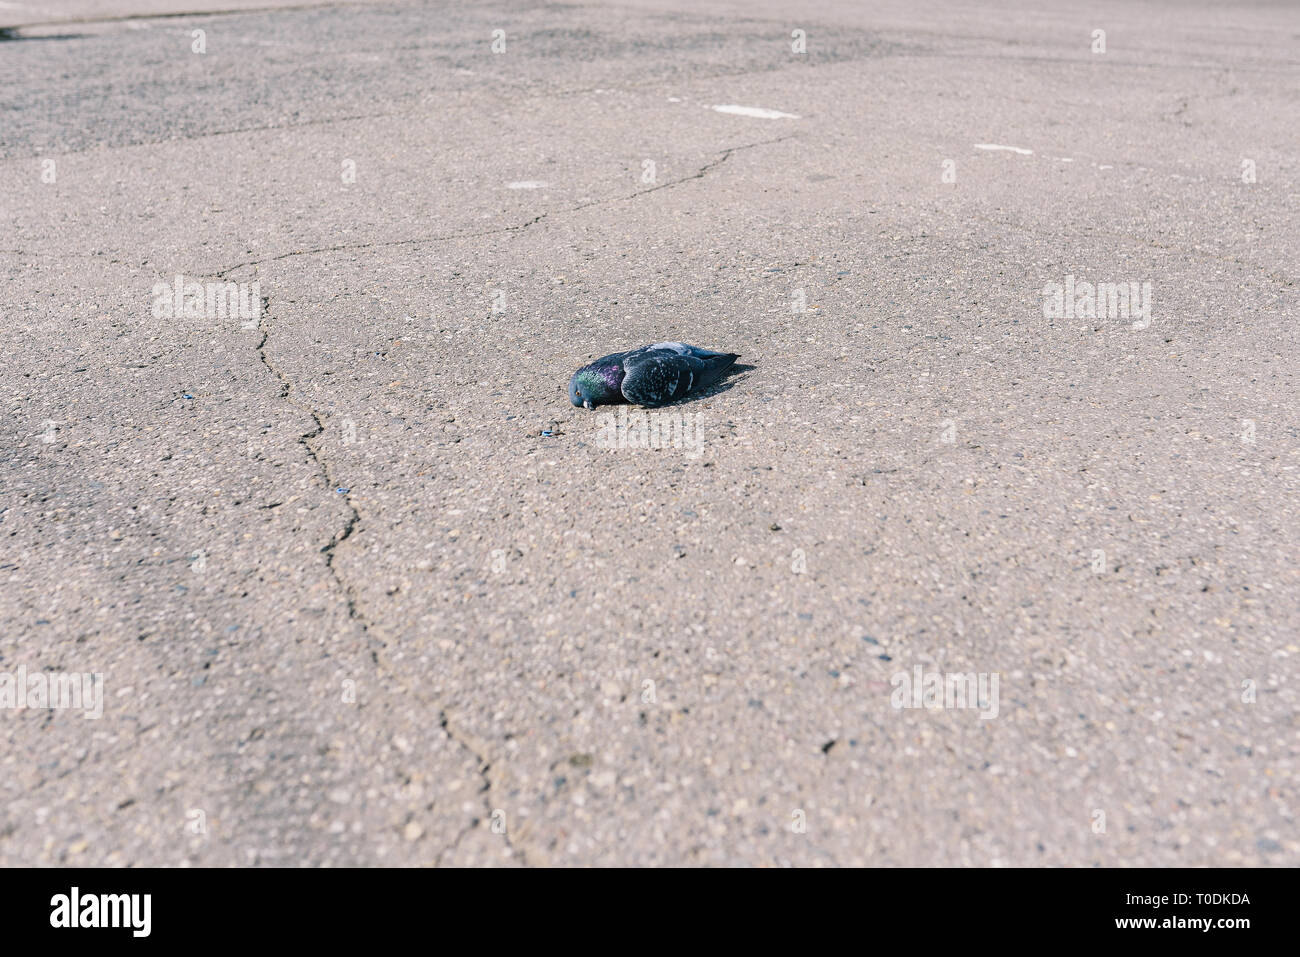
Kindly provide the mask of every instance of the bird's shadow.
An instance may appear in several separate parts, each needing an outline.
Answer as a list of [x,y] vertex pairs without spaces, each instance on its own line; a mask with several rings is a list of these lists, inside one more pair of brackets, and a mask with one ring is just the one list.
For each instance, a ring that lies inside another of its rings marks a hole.
[[743,382],[745,376],[741,374],[754,370],[758,366],[751,364],[737,364],[732,365],[718,382],[703,391],[696,393],[690,393],[678,400],[654,408],[668,408],[689,403],[720,394]]

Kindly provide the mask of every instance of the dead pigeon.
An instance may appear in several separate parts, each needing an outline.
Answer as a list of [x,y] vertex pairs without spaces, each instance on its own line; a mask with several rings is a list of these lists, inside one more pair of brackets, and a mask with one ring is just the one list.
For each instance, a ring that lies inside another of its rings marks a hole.
[[649,407],[659,406],[676,401],[691,393],[703,390],[714,384],[732,367],[739,355],[712,351],[677,342],[667,342],[645,346],[635,350],[607,355],[580,369],[572,376],[569,385],[569,396],[573,406],[591,409],[597,405],[627,402]]

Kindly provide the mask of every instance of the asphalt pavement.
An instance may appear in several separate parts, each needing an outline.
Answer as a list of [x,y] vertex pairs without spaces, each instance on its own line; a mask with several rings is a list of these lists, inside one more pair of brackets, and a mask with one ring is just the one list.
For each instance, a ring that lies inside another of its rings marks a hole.
[[[1295,866],[1300,560],[1300,366],[1298,351],[1300,8],[1283,3],[818,2],[352,3],[62,0],[0,4],[0,389],[0,865]],[[742,370],[715,389],[644,418],[571,407],[567,378],[593,357],[661,340],[741,354]],[[84,699],[51,701],[52,675],[83,676]]]

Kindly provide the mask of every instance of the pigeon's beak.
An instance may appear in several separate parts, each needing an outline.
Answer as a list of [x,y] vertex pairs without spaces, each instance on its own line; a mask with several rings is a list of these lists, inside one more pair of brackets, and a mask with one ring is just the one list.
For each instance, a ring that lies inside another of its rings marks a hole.
[[583,407],[589,410],[593,409],[593,406],[590,400],[584,400]]

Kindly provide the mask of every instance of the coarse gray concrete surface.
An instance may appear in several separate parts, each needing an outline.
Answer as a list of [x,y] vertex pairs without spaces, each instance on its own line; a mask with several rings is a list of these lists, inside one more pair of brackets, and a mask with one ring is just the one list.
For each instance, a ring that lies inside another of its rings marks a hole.
[[[103,718],[70,709],[0,707],[0,865],[1294,865],[1300,585],[1300,420],[1296,319],[1300,12],[1293,4],[943,2],[721,2],[349,4],[74,0],[0,5],[0,183],[4,428],[0,480],[0,673],[101,673]],[[699,425],[702,448],[601,449],[602,417],[567,404],[565,382],[589,357],[666,338],[741,353],[748,368],[713,392],[663,411]],[[153,287],[176,278],[255,284],[266,308],[252,320],[155,316]],[[1044,287],[1077,281],[1151,284],[1151,319],[1047,317]],[[924,674],[997,675],[996,708],[896,708],[891,698],[916,667]]]

